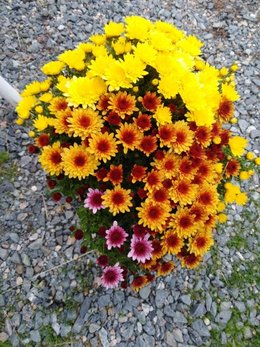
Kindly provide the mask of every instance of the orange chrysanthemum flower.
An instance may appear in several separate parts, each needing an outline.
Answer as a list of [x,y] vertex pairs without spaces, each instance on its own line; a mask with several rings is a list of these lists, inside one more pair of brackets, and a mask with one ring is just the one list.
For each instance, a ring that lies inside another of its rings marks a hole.
[[138,276],[136,277],[135,277],[131,284],[132,289],[135,289],[133,290],[138,291],[142,288],[147,284],[147,278],[144,276]]
[[147,168],[143,166],[135,164],[132,169],[131,172],[131,177],[132,183],[134,183],[138,181],[142,181],[145,176]]
[[100,132],[103,125],[102,119],[100,117],[97,112],[89,108],[83,109],[84,108],[73,109],[72,116],[68,120],[70,124],[69,126],[72,131],[73,129],[73,136],[76,137],[81,137],[83,140],[91,135],[95,134]]
[[61,134],[65,133],[69,135],[70,137],[73,133],[73,130],[68,126],[70,125],[69,120],[72,115],[72,111],[69,107],[64,110],[56,112],[56,118],[54,118],[53,123],[55,130],[56,133]]
[[178,203],[182,206],[189,205],[195,200],[196,196],[197,189],[196,185],[192,184],[189,180],[185,179],[180,179],[182,180],[176,180],[172,182],[172,186],[170,189],[170,196],[172,200],[176,203]]
[[160,97],[159,97],[155,94],[157,93],[147,92],[142,99],[142,103],[145,109],[151,111],[151,112],[155,112],[157,108],[161,103],[161,101]]
[[216,189],[217,188],[213,186],[208,184],[205,184],[201,186],[198,192],[197,198],[197,202],[203,206],[205,210],[206,210],[209,212],[215,212],[216,208],[217,205],[219,201],[218,198],[218,194]]
[[164,158],[161,160],[155,160],[155,164],[158,169],[162,170],[165,177],[168,178],[172,178],[176,176],[178,167],[179,157],[173,153],[166,152]]
[[42,133],[39,137],[35,139],[35,142],[38,147],[43,147],[48,145],[50,140],[50,138],[48,134],[44,133]]
[[191,215],[189,208],[179,208],[176,213],[172,218],[171,225],[174,229],[177,234],[180,238],[184,238],[189,237],[194,234],[197,230],[197,225],[194,221],[194,217],[195,216]]
[[96,156],[92,155],[86,148],[85,146],[81,146],[75,143],[68,148],[64,148],[64,151],[62,155],[62,160],[64,169],[64,173],[70,178],[76,178],[80,180],[88,176],[93,174],[99,163]]
[[166,188],[162,187],[161,188],[155,189],[149,192],[148,195],[148,200],[158,203],[165,204],[169,204],[169,194]]
[[187,156],[184,156],[178,163],[178,167],[177,171],[180,178],[184,178],[188,180],[192,180],[194,177],[196,172],[193,166],[191,161],[190,160]]
[[198,255],[197,256],[193,253],[191,253],[183,257],[181,257],[181,263],[183,267],[187,267],[189,269],[193,269],[197,267],[200,263],[202,259],[202,257]]
[[111,181],[114,185],[118,185],[118,184],[122,183],[123,177],[123,171],[122,164],[117,166],[112,165],[110,166],[110,170],[105,178],[104,177],[104,182],[109,181]]
[[97,105],[97,108],[103,115],[107,113],[108,112],[108,108],[109,104],[110,94],[102,94],[100,98]]
[[89,143],[89,149],[90,153],[93,153],[97,159],[104,161],[105,163],[117,154],[117,144],[116,140],[113,135],[113,133],[109,134],[106,132],[104,133],[92,135],[92,138],[90,138]]
[[119,213],[129,212],[130,211],[130,207],[132,207],[132,199],[130,195],[131,194],[131,190],[127,190],[118,185],[119,186],[115,186],[113,190],[106,190],[102,196],[103,204],[104,208],[108,208],[109,212],[115,215]]
[[224,97],[223,96],[220,102],[219,107],[217,111],[217,113],[220,119],[226,122],[227,122],[233,117],[234,111],[234,106],[232,102]]
[[204,222],[204,226],[205,230],[210,231],[212,231],[215,226],[216,226],[217,222],[217,218],[216,214],[210,214],[209,216],[208,214],[206,221]]
[[152,252],[152,260],[155,260],[160,259],[164,256],[166,252],[163,248],[160,240],[156,239],[153,239],[152,242],[153,251]]
[[208,217],[208,216],[203,206],[197,203],[195,203],[191,206],[190,211],[190,212],[194,217],[194,222],[197,223],[201,223],[201,224],[205,223],[205,222]]
[[68,102],[67,104],[66,98],[62,97],[53,97],[48,107],[51,113],[56,115],[58,111],[64,111],[68,106]]
[[174,123],[175,138],[172,143],[172,147],[174,152],[178,154],[189,151],[190,148],[193,142],[193,131],[191,131],[188,125],[185,121],[176,121],[178,122]]
[[139,146],[142,136],[140,132],[137,127],[133,124],[124,124],[117,130],[117,134],[116,136],[119,140],[119,141],[123,146],[123,150],[125,154],[126,154],[129,149],[133,150]]
[[111,94],[108,103],[108,108],[115,112],[123,118],[127,115],[131,115],[133,112],[138,110],[135,105],[136,103],[135,97],[130,94],[128,94],[125,92],[119,92],[116,94]]
[[160,140],[160,145],[161,147],[166,146],[170,148],[172,147],[172,142],[175,141],[175,129],[173,124],[165,124],[160,126],[158,130],[158,136]]
[[164,177],[162,171],[159,171],[155,169],[147,173],[146,177],[144,178],[145,186],[144,188],[149,191],[150,190],[156,189],[161,187],[162,186],[162,182]]
[[[202,179],[199,181],[203,182],[207,181],[208,182],[213,182],[216,177],[216,174],[213,168],[213,166],[211,162],[207,161],[202,161],[200,165],[199,165],[197,169],[197,173],[196,178],[198,176]],[[198,179],[197,182],[199,182]],[[196,183],[196,180],[195,181]]]
[[195,132],[195,138],[197,142],[198,143],[202,146],[204,147],[208,147],[210,145],[211,139],[211,131],[208,127],[204,126],[200,126],[202,127],[197,127],[196,131]]
[[234,176],[238,176],[240,171],[240,164],[238,160],[236,159],[231,159],[227,164],[225,170],[225,174],[227,177]]
[[140,129],[144,131],[146,131],[150,129],[152,124],[151,123],[151,119],[149,115],[140,113],[136,119],[134,119],[134,122],[136,126]]
[[61,147],[60,142],[55,142],[54,144],[46,146],[43,147],[42,152],[39,156],[39,161],[46,172],[52,175],[59,175],[63,171],[63,167],[62,156],[63,150]]
[[147,135],[142,138],[138,146],[138,149],[143,152],[146,156],[148,156],[157,149],[156,137],[149,135]]
[[170,207],[167,205],[162,205],[157,203],[153,203],[147,200],[141,204],[141,207],[137,207],[136,209],[138,212],[139,222],[137,223],[148,227],[152,230],[162,232],[167,219],[169,217]]
[[205,232],[204,231],[197,233],[195,236],[189,239],[189,251],[197,256],[203,256],[210,248],[214,243],[214,241],[210,232]]
[[170,261],[166,262],[162,262],[159,267],[157,271],[158,276],[166,276],[172,272],[172,271],[175,267],[175,266],[174,262]]
[[175,254],[179,253],[184,244],[183,241],[183,239],[178,236],[174,231],[170,230],[166,232],[162,238],[162,246],[165,251],[166,252],[170,254]]
[[156,264],[156,259],[151,258],[149,259],[148,259],[144,262],[146,263],[140,263],[140,266],[145,269],[147,270],[151,270],[153,266],[154,267]]

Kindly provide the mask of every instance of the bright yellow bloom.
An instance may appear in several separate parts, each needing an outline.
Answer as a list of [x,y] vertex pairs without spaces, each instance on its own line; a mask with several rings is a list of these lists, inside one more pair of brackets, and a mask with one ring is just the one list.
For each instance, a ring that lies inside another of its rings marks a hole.
[[229,145],[233,155],[238,156],[242,156],[245,150],[245,148],[247,145],[247,141],[245,138],[238,136],[234,136],[229,139]]
[[75,77],[68,83],[67,87],[67,91],[65,94],[68,98],[69,105],[76,107],[80,105],[84,108],[90,107],[94,107],[94,105],[98,100],[100,96],[106,92],[106,86],[104,82],[101,78],[97,77],[92,78],[82,77]]
[[220,174],[222,173],[223,169],[223,164],[221,163],[216,163],[214,166],[216,172]]
[[135,55],[131,54],[125,54],[121,65],[125,72],[126,77],[128,78],[131,83],[136,83],[139,79],[148,74],[148,72],[144,69],[146,68],[146,64],[142,62],[139,58],[135,57]]
[[159,105],[156,110],[153,116],[159,124],[171,123],[172,121],[172,115],[169,107],[161,105]]
[[167,99],[173,98],[177,95],[179,88],[179,83],[175,76],[173,75],[175,74],[169,74],[161,77],[160,81],[159,79],[158,91]]
[[35,137],[35,132],[33,131],[29,131],[28,134],[28,136],[32,138]]
[[52,61],[44,65],[41,69],[42,72],[47,75],[55,75],[59,74],[64,67],[66,65],[63,62],[59,61]]
[[157,30],[151,30],[149,34],[149,40],[152,47],[158,51],[170,51],[174,48],[173,47],[171,40],[166,34],[161,32]]
[[62,76],[58,76],[58,82],[56,86],[58,90],[63,91],[61,92],[66,93],[67,91],[67,86],[68,82],[72,81],[69,79],[71,78],[67,78],[61,75]]
[[99,45],[104,45],[106,41],[106,36],[103,34],[94,34],[90,36],[89,40],[93,42],[94,44]]
[[38,115],[38,116],[33,122],[34,127],[39,131],[41,131],[45,129],[49,126],[49,118],[45,116],[41,115]]
[[98,164],[98,160],[96,156],[90,153],[86,147],[78,145],[79,144],[74,143],[74,145],[64,149],[62,156],[62,160],[64,169],[64,173],[70,178],[76,178],[80,180],[84,178],[94,174],[94,172],[97,168]]
[[26,87],[21,94],[21,97],[25,97],[37,94],[41,92],[41,83],[37,81],[35,81],[31,83],[26,86]]
[[221,223],[225,223],[228,219],[228,216],[226,214],[222,213],[221,213],[216,217],[218,217],[218,221]]
[[111,38],[109,37],[113,37],[120,36],[124,31],[124,24],[122,23],[118,23],[111,21],[109,23],[104,26],[104,30],[106,37]]
[[226,67],[222,67],[219,71],[219,75],[222,77],[227,75],[228,73],[228,69]]
[[15,122],[16,122],[17,125],[23,125],[24,123],[24,119],[20,118],[17,118]]
[[239,99],[239,95],[235,89],[235,87],[234,86],[230,84],[225,83],[223,84],[222,85],[222,96],[223,96],[227,99],[231,101],[237,101]]
[[240,179],[243,180],[248,180],[250,176],[251,175],[247,172],[249,171],[241,171],[239,175]]
[[112,43],[112,47],[114,50],[116,55],[120,55],[124,53],[129,53],[132,49],[132,45],[130,41],[127,41],[125,37],[119,37],[118,39],[113,41]]
[[146,64],[153,66],[153,64],[154,64],[157,52],[148,42],[142,42],[144,43],[139,42],[134,48],[134,52],[136,57],[138,58]]
[[122,62],[119,61],[114,59],[114,60],[110,62],[110,65],[106,67],[104,78],[105,79],[108,86],[109,91],[113,91],[118,90],[121,88],[130,88],[132,85],[129,79],[126,75],[126,73],[122,65]]
[[232,117],[234,118],[231,118],[231,123],[233,124],[237,124],[238,121],[236,117]]
[[35,107],[35,111],[38,113],[43,113],[43,107],[39,105]]
[[249,160],[253,160],[255,158],[255,154],[253,152],[249,152],[246,154],[246,158]]
[[242,206],[246,204],[248,200],[247,194],[244,192],[239,193],[236,197],[235,201],[238,205],[242,205]]
[[236,72],[238,69],[238,65],[236,64],[232,64],[230,68],[230,69],[232,72]]
[[39,100],[44,102],[48,103],[52,100],[53,96],[51,93],[46,93],[42,94],[39,98]]
[[260,165],[260,157],[256,157],[258,158],[255,158],[255,163],[256,165]]
[[219,202],[217,206],[217,211],[220,212],[224,211],[226,207],[224,203],[220,201]]
[[130,38],[131,39],[137,39],[141,41],[145,41],[148,37],[149,31],[152,26],[152,23],[148,20],[139,16],[128,16],[125,18],[126,26],[126,37]]
[[19,117],[23,119],[28,119],[30,116],[30,112],[33,107],[37,104],[37,99],[34,97],[36,96],[26,96],[28,97],[24,97],[21,99],[16,107],[16,112],[17,112]]
[[185,38],[181,40],[176,43],[176,46],[185,52],[186,52],[192,55],[193,56],[197,56],[201,54],[201,48],[203,45],[203,44],[197,37],[190,35],[191,36],[186,36]]
[[75,69],[79,71],[83,70],[85,67],[84,58],[85,60],[85,52],[82,50],[78,48],[73,50],[68,50],[58,56],[59,61],[60,61],[68,65],[70,68]]

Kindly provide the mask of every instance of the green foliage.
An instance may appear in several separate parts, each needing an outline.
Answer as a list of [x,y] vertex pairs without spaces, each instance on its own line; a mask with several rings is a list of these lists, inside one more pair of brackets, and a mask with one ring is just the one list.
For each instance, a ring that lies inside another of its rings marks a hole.
[[0,154],[0,165],[4,164],[5,163],[9,160],[9,153],[4,151],[1,151]]
[[0,152],[0,183],[5,179],[12,181],[16,175],[17,173],[17,168],[15,164],[11,163],[12,164],[8,163],[10,157],[8,152],[1,151],[3,152]]

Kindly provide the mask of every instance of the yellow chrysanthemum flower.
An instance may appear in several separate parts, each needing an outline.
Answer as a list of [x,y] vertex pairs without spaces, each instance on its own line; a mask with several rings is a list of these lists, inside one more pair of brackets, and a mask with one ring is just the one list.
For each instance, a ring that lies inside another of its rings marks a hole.
[[149,41],[152,47],[156,49],[158,51],[166,51],[168,52],[173,50],[173,46],[170,38],[164,33],[157,30],[151,30],[149,34]]
[[136,209],[138,212],[139,222],[137,223],[150,228],[150,229],[158,232],[162,232],[164,229],[166,221],[169,216],[170,209],[169,205],[164,205],[147,200],[141,204],[141,207],[137,207]]
[[38,116],[33,122],[34,127],[39,131],[41,131],[45,129],[49,126],[49,118],[45,116],[41,115],[38,115]]
[[23,119],[28,119],[30,116],[30,112],[35,105],[37,104],[37,100],[35,96],[26,96],[28,97],[24,97],[21,99],[16,107],[16,111],[19,117]]
[[64,67],[65,66],[64,62],[58,61],[52,61],[44,65],[41,69],[42,72],[47,75],[55,75],[59,74]]
[[126,40],[126,38],[124,37],[119,37],[118,39],[113,41],[112,43],[112,47],[114,50],[116,55],[120,55],[124,53],[128,53],[132,50],[132,46],[131,41]]
[[58,76],[58,83],[56,84],[56,88],[64,93],[68,92],[67,91],[67,85],[69,81],[70,83],[71,79],[66,77],[65,77],[61,75],[62,76]]
[[167,99],[173,98],[177,95],[179,88],[179,83],[174,74],[167,74],[169,75],[162,76],[160,80],[159,79],[158,91]]
[[21,94],[21,97],[25,97],[30,96],[37,94],[41,92],[41,82],[35,81],[31,82],[33,83],[28,84]]
[[199,255],[203,256],[210,248],[214,243],[213,237],[211,232],[205,232],[204,231],[197,233],[195,236],[189,239],[189,251],[197,256]]
[[176,46],[185,52],[189,53],[190,54],[193,56],[197,56],[201,54],[201,48],[203,45],[203,44],[197,37],[190,35],[181,40],[176,43]]
[[173,122],[172,121],[172,116],[170,108],[166,106],[160,105],[159,105],[156,110],[153,116],[159,124],[164,124]]
[[109,23],[104,26],[104,31],[107,38],[120,36],[124,31],[124,24],[122,23],[117,23],[113,21],[110,21]]
[[64,173],[70,178],[76,178],[80,180],[90,175],[93,175],[95,170],[96,170],[99,163],[95,155],[91,154],[86,147],[78,145],[79,144],[74,143],[74,145],[64,149],[62,156],[62,161],[64,169]]
[[67,90],[65,94],[67,96],[69,105],[76,107],[80,105],[84,108],[90,107],[94,107],[94,105],[102,94],[106,93],[106,87],[105,83],[101,78],[97,77],[92,78],[84,77],[74,77],[67,85]]
[[141,41],[145,41],[148,37],[149,31],[152,26],[152,23],[148,20],[139,16],[129,16],[125,18],[126,26],[126,37],[127,37],[131,39],[137,39]]
[[234,86],[230,84],[224,83],[221,88],[222,88],[222,96],[226,98],[228,100],[233,101],[233,102],[238,100],[239,99],[239,95],[237,91],[236,91]]
[[228,216],[226,214],[222,213],[218,214],[217,216],[219,223],[226,223],[228,219]]
[[85,52],[82,50],[78,48],[73,50],[68,50],[58,56],[59,61],[60,61],[66,64],[71,68],[79,71],[83,70],[85,67],[84,58],[85,60]]
[[248,141],[244,138],[240,136],[234,136],[229,139],[229,145],[233,155],[238,156],[238,157],[242,156],[245,150],[246,145],[247,147],[247,143]]
[[42,94],[39,98],[39,100],[44,102],[48,103],[52,100],[53,96],[51,93],[46,93]]
[[135,83],[141,78],[148,74],[148,73],[149,72],[145,71],[146,65],[138,58],[135,55],[131,54],[125,54],[121,65],[125,72],[126,77],[128,78],[131,83]]
[[248,200],[247,194],[244,192],[242,192],[238,194],[235,199],[236,204],[241,205],[242,205],[242,206],[246,204]]
[[106,132],[102,134],[93,134],[89,141],[89,146],[88,148],[89,152],[93,154],[97,159],[101,160],[106,163],[109,160],[116,155],[118,151],[117,148],[117,143],[115,138],[114,137],[113,133],[109,134]]
[[132,86],[131,82],[127,76],[123,66],[122,67],[122,62],[119,61],[114,59],[106,69],[104,79],[105,79],[108,86],[109,91],[115,91],[120,89],[121,88],[129,88]]
[[89,40],[93,42],[96,45],[104,45],[106,41],[106,36],[103,34],[94,34],[90,36]]
[[157,53],[156,49],[151,46],[148,42],[142,42],[144,43],[139,42],[134,48],[134,55],[146,64],[153,66],[156,58]]

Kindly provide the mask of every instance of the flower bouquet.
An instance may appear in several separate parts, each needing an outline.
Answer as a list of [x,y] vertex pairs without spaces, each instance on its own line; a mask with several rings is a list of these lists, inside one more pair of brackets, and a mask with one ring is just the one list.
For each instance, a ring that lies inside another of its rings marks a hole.
[[236,123],[233,103],[240,98],[235,88],[234,75],[238,65],[216,69],[201,58],[202,42],[195,37],[187,35],[173,25],[162,21],[153,22],[138,16],[128,16],[123,23],[110,22],[104,26],[104,33],[92,35],[87,42],[81,43],[73,50],[68,50],[58,56],[57,60],[45,64],[41,70],[48,77],[42,81],[35,81],[26,86],[16,110],[18,114],[17,124],[25,124],[31,128],[29,134],[35,141],[27,149],[32,153],[39,152],[39,161],[48,175],[47,183],[55,202],[63,197],[77,209],[80,225],[69,228],[76,239],[82,241],[81,252],[96,250],[98,255],[97,262],[102,269],[101,282],[108,289],[120,284],[125,289],[129,284],[133,289],[138,290],[157,276],[169,274],[175,267],[173,257],[185,267],[192,269],[199,264],[214,242],[214,228],[218,222],[223,223],[228,219],[223,212],[228,203],[246,204],[247,196],[234,181],[249,178],[253,173],[253,166],[260,161],[250,152],[245,155],[246,139],[234,135],[225,127],[225,123]]

